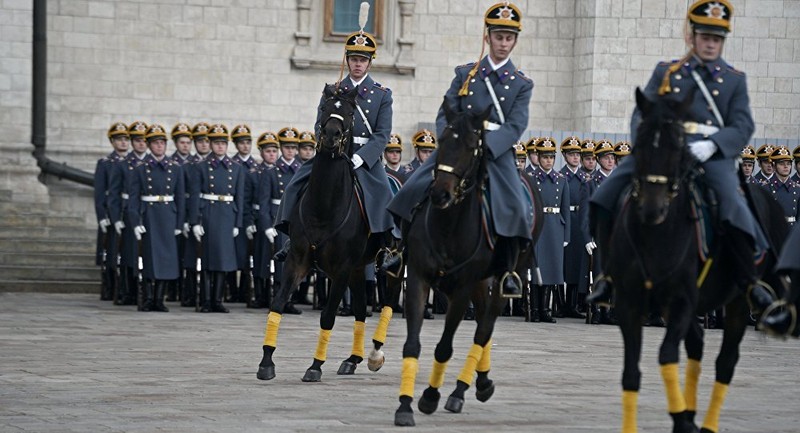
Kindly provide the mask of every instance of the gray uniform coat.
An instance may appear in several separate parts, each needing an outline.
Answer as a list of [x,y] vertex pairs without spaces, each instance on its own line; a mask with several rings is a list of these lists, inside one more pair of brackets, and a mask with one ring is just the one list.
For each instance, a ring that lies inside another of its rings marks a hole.
[[[571,222],[569,209],[570,203],[570,192],[566,177],[556,170],[551,170],[549,174],[539,170],[533,178],[533,186],[539,190],[545,212],[543,216],[543,225],[541,234],[535,245],[535,250],[541,272],[543,285],[553,285],[565,283],[564,272],[564,243],[570,241]],[[556,208],[558,213],[552,213]]]
[[253,274],[254,278],[268,278],[270,274],[270,262],[272,255],[272,246],[265,234],[266,229],[273,227],[275,218],[280,201],[280,193],[278,187],[277,169],[273,166],[268,166],[262,163],[258,168],[256,175],[254,193],[258,207],[254,213],[257,232],[254,237]]
[[[532,214],[523,194],[513,146],[527,127],[530,100],[534,83],[514,66],[510,60],[496,71],[492,70],[487,56],[480,63],[478,72],[469,84],[469,96],[459,97],[458,93],[474,63],[458,66],[450,86],[445,95],[446,102],[457,111],[469,112],[478,115],[494,104],[483,79],[489,77],[505,117],[505,122],[497,130],[485,132],[485,144],[488,148],[487,167],[493,223],[498,236],[531,239]],[[425,199],[432,180],[432,174],[438,150],[434,152],[425,163],[416,169],[389,205],[389,211],[400,219],[411,221],[415,207]],[[444,110],[440,109],[437,118],[437,136],[441,136],[446,125]],[[500,119],[496,110],[492,109],[489,121],[500,124]]]
[[790,179],[785,182],[781,182],[775,174],[769,184],[769,188],[773,196],[783,209],[784,215],[791,224],[794,224],[800,216],[800,207],[798,201],[800,198],[800,184]]
[[[116,152],[112,152],[107,156],[98,160],[94,175],[94,201],[96,216],[98,222],[107,218],[113,224],[116,220],[112,219],[112,213],[109,207],[109,193],[111,185],[111,177],[114,173],[115,168],[115,164],[123,159]],[[97,233],[96,264],[102,266],[105,252],[105,262],[107,267],[112,268],[116,267],[116,262],[117,250],[116,246],[117,240],[117,235],[112,224],[107,230],[104,235],[98,226]]]
[[120,212],[116,219],[112,219],[112,221],[123,220],[125,227],[122,232],[122,240],[120,248],[120,266],[124,266],[138,270],[139,266],[138,255],[138,244],[133,231],[133,226],[129,218],[129,214],[127,210],[129,203],[128,201],[129,193],[134,171],[139,165],[143,164],[143,160],[139,159],[133,151],[125,157],[125,159],[114,165],[114,173],[111,178],[111,186],[109,190],[109,206],[113,213]]
[[800,271],[800,224],[794,224],[793,228],[787,240],[783,246],[778,262],[776,266],[776,270],[784,272],[796,271]]
[[578,213],[581,198],[580,193],[583,184],[586,180],[582,171],[579,169],[574,173],[565,165],[560,171],[567,181],[569,192],[569,210],[570,232],[569,244],[564,249],[564,276],[566,284],[578,284],[582,272],[581,263],[587,241],[582,235],[580,227],[581,222]]
[[[247,174],[245,183],[244,196],[243,223],[243,227],[246,228],[254,223],[254,219],[252,206],[256,197],[254,191],[255,178],[257,177],[256,168],[258,164],[252,157],[245,160],[238,154],[230,158],[233,162],[241,165]],[[243,233],[235,238],[236,251],[237,269],[242,270],[249,269],[250,265],[248,248],[249,240],[246,235]]]

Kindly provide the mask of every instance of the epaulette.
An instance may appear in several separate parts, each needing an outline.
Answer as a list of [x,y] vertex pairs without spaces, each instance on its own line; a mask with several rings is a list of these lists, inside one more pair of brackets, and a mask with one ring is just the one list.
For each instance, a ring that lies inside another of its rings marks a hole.
[[387,91],[391,91],[389,88],[384,86],[377,82],[374,82],[373,85],[373,87],[376,87],[380,89],[380,90]]
[[522,70],[518,69],[515,72],[516,75],[525,80],[529,82],[532,82],[532,79],[524,74]]
[[456,66],[456,69],[467,68],[472,68],[477,63],[475,62],[471,62],[469,63]]
[[731,65],[727,63],[724,64],[728,67],[728,71],[738,75],[744,75],[746,74],[742,71],[740,71],[735,68]]

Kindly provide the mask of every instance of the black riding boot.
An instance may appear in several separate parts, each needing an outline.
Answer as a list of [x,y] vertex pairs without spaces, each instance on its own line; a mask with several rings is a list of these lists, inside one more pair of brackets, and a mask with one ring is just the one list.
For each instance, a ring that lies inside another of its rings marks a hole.
[[585,315],[581,313],[578,307],[578,300],[577,285],[569,284],[566,288],[567,292],[566,294],[567,300],[566,304],[567,304],[565,313],[566,317],[571,318],[585,319]]
[[239,284],[238,286],[239,302],[248,304],[252,302],[253,296],[253,292],[252,275],[250,269],[243,269],[240,273]]
[[162,312],[169,312],[169,310],[164,304],[164,297],[165,287],[170,283],[163,280],[157,280],[155,283],[155,289],[154,302],[151,311]]
[[352,316],[353,314],[351,306],[351,295],[349,287],[343,295],[341,308],[339,309],[337,314],[340,316]]
[[202,271],[200,276],[200,280],[199,301],[200,307],[199,312],[203,313],[207,313],[212,311],[211,306],[211,289],[213,277],[213,273],[209,271]]
[[264,279],[259,277],[254,277],[254,299],[249,300],[247,304],[247,308],[263,308],[263,287],[265,283]]
[[[598,206],[591,206],[591,222],[594,230],[593,235],[598,247],[594,252],[595,257],[594,260],[599,261],[601,268],[604,266],[604,261],[608,256],[607,252],[609,247],[610,240],[610,236],[613,226],[613,215],[607,211]],[[587,303],[611,304],[613,296],[613,288],[611,280],[605,275],[604,268],[602,272],[595,278],[591,293],[586,298]]]
[[211,312],[228,313],[229,311],[223,304],[223,298],[226,276],[226,272],[215,272],[212,279],[213,287],[211,301]]
[[225,274],[223,290],[227,287],[227,291],[228,295],[225,299],[229,302],[238,302],[239,296],[238,292],[237,275],[237,271],[226,272]]
[[177,299],[178,287],[178,283],[179,279],[166,282],[167,287],[166,290],[166,301],[171,302],[175,302]]
[[541,296],[541,286],[533,284],[530,284],[529,297],[530,314],[529,321],[532,322],[540,322]]
[[288,238],[284,243],[281,249],[278,251],[273,255],[273,259],[277,262],[284,262],[286,259],[288,255],[290,248],[290,241]]
[[550,305],[552,296],[554,292],[555,287],[551,285],[541,286],[540,311],[540,319],[542,323],[557,323],[556,319],[552,315],[552,311]]
[[119,267],[119,274],[117,279],[116,292],[114,302],[115,305],[125,305],[125,301],[128,296],[128,285],[127,278],[126,267],[122,266],[123,267]]
[[138,311],[147,312],[151,311],[153,309],[154,287],[154,280],[145,280],[141,286],[140,293],[140,297],[141,301],[139,304]]
[[113,268],[105,267],[101,269],[101,290],[100,299],[104,301],[113,300],[114,296],[115,277]]
[[765,310],[775,300],[770,292],[759,282],[755,263],[753,258],[754,254],[754,250],[752,238],[746,233],[729,225],[725,231],[725,239],[729,245],[726,251],[733,259],[737,273],[734,277],[738,288],[744,291],[752,312],[758,314]]
[[497,244],[497,249],[502,255],[500,268],[502,271],[499,284],[502,296],[512,298],[520,298],[522,295],[522,286],[520,277],[516,272],[516,266],[520,248],[519,242],[517,238],[499,237]]
[[195,307],[197,302],[197,272],[192,269],[185,269],[185,275],[181,297],[181,307]]
[[127,297],[123,299],[123,305],[139,305],[139,294],[141,285],[138,278],[138,270],[132,267],[128,267],[122,266],[126,271],[125,276],[128,288],[127,291]]
[[563,284],[560,284],[552,286],[554,312],[553,316],[557,318],[562,318],[566,317],[567,304],[566,299],[565,289]]

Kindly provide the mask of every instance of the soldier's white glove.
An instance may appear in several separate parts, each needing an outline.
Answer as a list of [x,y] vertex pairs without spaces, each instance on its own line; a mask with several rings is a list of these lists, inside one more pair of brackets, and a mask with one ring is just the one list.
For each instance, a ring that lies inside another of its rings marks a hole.
[[233,237],[235,238],[237,237],[239,233],[239,229],[235,227],[233,229]]
[[352,164],[353,162],[354,169],[356,169],[360,167],[364,162],[362,158],[359,155],[355,154],[354,154],[351,159]]
[[570,242],[563,242],[563,247],[566,247],[569,243]]
[[203,228],[202,225],[198,224],[193,226],[192,229],[193,234],[197,241],[200,242],[202,237],[205,233]]
[[692,155],[701,163],[705,162],[715,153],[717,149],[717,145],[711,140],[702,140],[689,143],[689,149]]
[[146,233],[146,229],[143,225],[139,225],[139,226],[134,227],[133,231],[137,240],[141,240],[141,238],[142,234]]
[[271,227],[265,230],[265,234],[267,238],[270,243],[274,243],[275,238],[277,237],[278,233],[276,229]]
[[246,228],[246,235],[248,239],[252,240],[254,238],[254,234],[257,232],[257,228],[255,225],[251,225]]
[[182,233],[185,238],[187,238],[189,237],[190,227],[189,223],[187,222],[186,221],[183,225],[183,228]]
[[103,234],[107,233],[107,228],[112,225],[109,218],[105,218],[101,220],[100,220],[98,224],[100,229]]
[[120,220],[114,223],[114,228],[118,235],[120,235],[122,234],[122,230],[126,227],[125,226],[124,222]]
[[183,230],[181,229],[175,229],[174,231],[174,235],[177,236],[181,235],[182,233],[183,235]]
[[596,243],[593,241],[591,241],[585,244],[585,248],[587,252],[590,256],[593,255],[593,250],[597,248]]

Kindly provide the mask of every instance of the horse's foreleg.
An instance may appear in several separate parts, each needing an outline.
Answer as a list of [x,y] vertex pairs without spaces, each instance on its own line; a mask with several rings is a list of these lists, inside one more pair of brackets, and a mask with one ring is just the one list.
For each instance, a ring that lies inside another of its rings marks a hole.
[[356,270],[350,274],[349,284],[352,306],[355,318],[353,333],[353,343],[350,357],[343,361],[340,366],[336,374],[343,375],[353,375],[358,364],[363,361],[364,355],[365,322],[366,316],[366,311],[365,274],[364,270]]
[[306,371],[302,379],[303,382],[317,382],[321,381],[322,372],[321,367],[325,362],[327,358],[327,351],[331,332],[335,322],[336,312],[346,287],[346,277],[336,276],[332,280],[328,302],[323,309],[320,315],[320,330],[317,344],[312,364]]
[[698,321],[692,319],[684,343],[687,354],[687,362],[685,374],[685,380],[683,393],[687,408],[687,419],[693,423],[697,410],[697,387],[701,370],[701,365],[704,343],[704,332]]
[[297,287],[307,271],[307,266],[300,264],[299,266],[295,261],[290,259],[285,263],[284,267],[283,280],[273,300],[267,320],[262,348],[263,352],[262,359],[258,367],[257,378],[261,380],[269,380],[275,378],[275,367],[272,357],[277,345],[277,337],[283,311],[290,295],[295,287]]
[[695,307],[686,294],[673,299],[670,306],[666,333],[659,352],[659,363],[661,367],[661,374],[665,389],[669,413],[673,420],[673,432],[696,432],[697,428],[690,419],[685,398],[681,390],[679,376],[679,347],[681,342],[686,336],[691,320],[695,320]]
[[383,366],[385,359],[385,355],[381,349],[385,342],[389,324],[393,314],[393,310],[392,306],[398,304],[400,295],[402,280],[397,278],[386,275],[384,271],[380,270],[378,274],[379,285],[386,284],[386,287],[379,288],[379,292],[385,293],[382,297],[382,307],[379,321],[372,338],[373,346],[368,359],[368,368],[372,371],[377,371]]
[[403,349],[403,359],[399,397],[400,405],[395,414],[395,426],[414,426],[415,424],[412,406],[416,376],[418,371],[418,360],[421,349],[419,337],[423,320],[425,304],[429,291],[429,286],[423,284],[413,271],[409,269],[409,273],[407,281],[407,294],[404,309],[406,317],[407,331],[407,337]]
[[624,363],[622,377],[622,433],[635,433],[637,429],[638,396],[641,382],[641,373],[639,367],[642,343],[642,330],[641,321],[643,300],[632,299],[628,296],[619,296],[616,308],[616,312],[624,344]]
[[746,330],[749,313],[749,308],[743,296],[736,296],[726,307],[726,313],[722,344],[716,362],[716,375],[709,405],[703,424],[703,432],[717,432],[722,407],[724,403],[728,388],[733,376],[735,367],[739,359],[739,347]]

